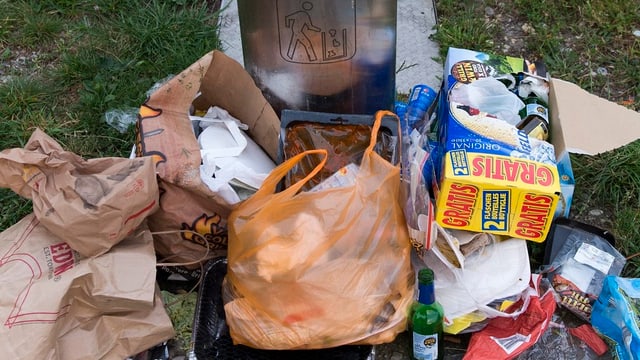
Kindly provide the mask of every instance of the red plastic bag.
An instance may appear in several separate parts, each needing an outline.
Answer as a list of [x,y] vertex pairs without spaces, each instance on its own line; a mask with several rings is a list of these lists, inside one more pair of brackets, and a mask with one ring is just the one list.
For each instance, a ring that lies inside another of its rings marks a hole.
[[[472,335],[468,348],[463,360],[480,360],[491,359],[498,360],[502,359],[506,360],[514,358],[536,343],[540,337],[548,327],[556,307],[556,302],[551,289],[547,289],[542,295],[539,291],[540,275],[532,274],[529,290],[530,301],[526,311],[515,318],[496,317],[490,320],[486,327]],[[520,300],[507,309],[519,309],[521,300]]]

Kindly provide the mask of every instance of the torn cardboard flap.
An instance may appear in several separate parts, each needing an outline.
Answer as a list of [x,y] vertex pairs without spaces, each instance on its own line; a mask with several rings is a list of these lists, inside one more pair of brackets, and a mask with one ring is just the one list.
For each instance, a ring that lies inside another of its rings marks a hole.
[[238,62],[219,51],[213,51],[206,57],[211,59],[209,68],[205,73],[199,90],[203,93],[193,102],[197,109],[206,109],[212,105],[216,105],[226,110],[234,117],[238,119],[249,127],[248,132],[252,139],[262,147],[273,160],[277,160],[278,146],[278,139],[280,128],[280,121],[273,109],[266,100],[252,78]]
[[592,94],[570,82],[554,78],[551,82],[551,89],[555,92],[556,106],[553,110],[557,112],[555,117],[561,121],[565,145],[568,152],[581,154],[594,155],[612,150],[628,144],[640,138],[640,113]]
[[[149,228],[158,234],[153,235],[156,252],[160,258],[171,257],[171,261],[194,264],[206,260],[205,255],[211,257],[226,254],[227,240],[226,220],[232,205],[218,192],[213,191],[203,182],[200,168],[202,164],[201,147],[197,140],[189,114],[203,112],[214,106],[224,109],[229,115],[247,125],[249,135],[274,161],[277,157],[280,120],[246,71],[241,65],[218,50],[208,53],[155,90],[141,106],[136,128],[136,156],[152,156],[156,162],[159,184],[162,194],[160,198],[160,209],[149,217]],[[175,229],[184,229],[190,232],[178,233]]]

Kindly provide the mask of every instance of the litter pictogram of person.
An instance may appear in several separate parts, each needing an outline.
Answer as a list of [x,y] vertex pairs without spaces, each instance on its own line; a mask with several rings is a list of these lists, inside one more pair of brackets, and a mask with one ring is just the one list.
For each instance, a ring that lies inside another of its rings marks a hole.
[[349,60],[355,53],[356,35],[355,22],[355,8],[352,2],[344,2],[344,0],[323,0],[323,2],[315,2],[311,0],[296,1],[290,0],[279,0],[277,4],[278,18],[278,31],[280,50],[280,55],[284,61],[303,64],[317,64]]
[[308,12],[313,9],[313,4],[307,1],[302,3],[302,10],[296,11],[290,14],[285,17],[285,26],[291,30],[291,36],[287,52],[287,56],[292,60],[294,57],[298,45],[302,46],[306,52],[308,58],[311,63],[317,60],[317,56],[313,44],[307,35],[306,31],[320,32],[322,29],[314,25]]

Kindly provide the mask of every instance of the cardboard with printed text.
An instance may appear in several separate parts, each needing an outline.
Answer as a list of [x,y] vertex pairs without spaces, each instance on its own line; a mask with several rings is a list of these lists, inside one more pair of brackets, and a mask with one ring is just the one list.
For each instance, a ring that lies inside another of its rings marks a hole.
[[[561,216],[569,216],[575,184],[569,153],[598,154],[624,145],[640,137],[640,114],[624,107],[591,94],[572,83],[551,77],[543,66],[520,58],[488,54],[471,50],[450,48],[444,66],[444,76],[437,116],[438,147],[435,152],[433,182],[436,203],[435,220],[444,227],[512,236],[538,242],[544,241],[554,218]],[[450,94],[459,87],[485,77],[501,78],[508,73],[523,73],[544,79],[550,89],[548,97],[550,136],[547,142],[529,136],[496,116],[450,100]]]
[[158,88],[140,107],[136,130],[136,153],[138,157],[150,156],[155,159],[160,195],[160,209],[148,218],[150,230],[157,232],[154,236],[157,254],[170,262],[193,263],[203,262],[212,257],[226,255],[227,247],[227,218],[232,206],[220,195],[209,189],[200,177],[201,152],[189,115],[191,111],[204,111],[213,106],[221,107],[232,116],[248,126],[248,134],[273,160],[277,160],[280,120],[251,77],[240,64],[217,49],[208,53]]

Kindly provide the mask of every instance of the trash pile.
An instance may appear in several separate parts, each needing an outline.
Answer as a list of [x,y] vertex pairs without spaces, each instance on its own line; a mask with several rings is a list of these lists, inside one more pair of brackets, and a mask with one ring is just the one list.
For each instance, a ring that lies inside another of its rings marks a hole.
[[[620,333],[630,325],[620,318],[605,323],[604,308],[621,313],[633,313],[619,300],[602,290],[606,280],[633,284],[635,279],[621,279],[620,275],[627,260],[615,249],[615,239],[601,229],[568,220],[574,188],[574,183],[564,126],[556,79],[550,78],[544,64],[507,56],[488,54],[465,49],[449,48],[438,100],[431,108],[431,114],[412,123],[405,114],[409,128],[404,131],[409,175],[404,182],[409,194],[405,209],[407,224],[413,231],[412,241],[419,260],[417,267],[434,269],[435,298],[442,306],[444,317],[443,333],[453,335],[468,334],[469,342],[463,359],[499,359],[552,357],[557,358],[597,358],[604,355],[609,347],[620,358],[635,358],[638,331],[632,332],[623,341]],[[544,243],[546,253],[541,269],[532,269],[527,242]],[[561,344],[549,340],[554,329],[560,327],[568,331],[574,339]],[[402,110],[410,114],[418,102],[413,94]],[[416,200],[426,193],[431,201],[416,207]],[[564,323],[567,314],[571,314],[572,320]]]
[[155,172],[155,163],[152,158],[103,158],[86,160],[65,150],[53,139],[37,129],[23,148],[10,149],[0,152],[0,184],[33,201],[33,212],[0,234],[0,276],[3,290],[0,309],[3,325],[0,329],[2,352],[7,358],[24,359],[125,358],[174,336],[173,326],[160,300],[160,292],[156,280],[156,261],[153,238],[147,224],[147,217],[159,208],[159,192]]
[[[198,291],[190,345],[191,358],[242,359],[272,358],[373,359],[375,346],[392,342],[401,332],[412,332],[415,359],[446,358],[443,342],[456,337],[468,339],[464,359],[597,358],[608,353],[622,359],[636,359],[640,351],[638,323],[639,280],[620,277],[626,261],[608,232],[569,219],[574,184],[566,135],[566,114],[559,103],[573,88],[549,76],[543,64],[516,58],[450,47],[440,91],[418,84],[405,104],[371,114],[344,114],[285,109],[279,118],[242,65],[214,50],[157,88],[139,108],[134,149],[130,158],[85,159],[69,152],[41,130],[36,130],[24,148],[0,151],[0,184],[33,201],[33,213],[0,234],[2,294],[0,342],[4,353],[13,358],[144,358],[176,335],[160,293],[178,282]],[[544,244],[543,267],[532,270],[527,242]]]
[[[603,308],[622,306],[621,302],[612,302],[612,296],[601,292],[606,279],[618,280],[626,261],[614,246],[615,240],[599,229],[568,220],[574,188],[573,174],[564,135],[565,131],[554,80],[549,76],[544,64],[507,56],[482,53],[465,49],[449,48],[438,100],[431,108],[431,116],[422,117],[418,122],[407,121],[409,128],[405,130],[406,157],[410,170],[404,187],[410,190],[405,207],[408,227],[413,228],[413,244],[419,259],[417,268],[433,268],[435,297],[442,306],[444,314],[443,334],[470,334],[464,359],[512,359],[520,355],[577,358],[596,358],[605,354],[609,345],[619,358],[633,358],[637,332],[623,341],[617,333],[629,325],[620,320],[605,323],[601,321]],[[563,311],[570,313],[579,320],[562,326],[580,341],[563,346],[549,346],[539,340],[561,321],[555,314]],[[531,269],[527,242],[544,243],[547,254],[540,269]],[[427,187],[430,201],[416,208],[417,187]],[[403,111],[410,115],[417,101],[413,95]]]

